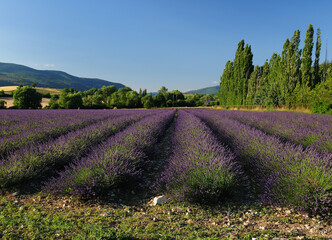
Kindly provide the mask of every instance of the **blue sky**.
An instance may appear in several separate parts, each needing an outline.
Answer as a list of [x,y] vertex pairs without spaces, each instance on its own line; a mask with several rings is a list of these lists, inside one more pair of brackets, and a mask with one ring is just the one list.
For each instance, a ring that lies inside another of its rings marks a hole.
[[242,39],[252,47],[254,65],[261,65],[272,56],[273,52],[281,53],[283,44],[287,38],[291,38],[294,30],[299,29],[301,33],[301,44],[303,45],[305,33],[310,22],[314,25],[315,33],[318,26],[322,32],[322,43],[321,62],[325,57],[326,42],[332,50],[332,29],[330,24],[332,20],[332,1],[327,0],[323,1],[289,0],[285,1],[187,0],[59,0],[0,0],[0,61],[26,65],[38,69],[61,70],[73,75],[84,77],[95,77],[124,84],[135,90],[140,88],[155,91],[164,85],[170,90],[177,89],[183,91],[217,85],[227,60],[233,60],[238,42]]

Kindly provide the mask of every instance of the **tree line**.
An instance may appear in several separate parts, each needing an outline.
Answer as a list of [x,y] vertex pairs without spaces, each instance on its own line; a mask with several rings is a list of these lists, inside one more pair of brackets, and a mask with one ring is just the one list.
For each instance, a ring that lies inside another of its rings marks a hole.
[[[185,95],[178,90],[168,91],[167,87],[162,87],[155,96],[148,94],[146,89],[144,90],[135,91],[128,87],[118,89],[114,86],[104,86],[99,89],[94,88],[81,92],[71,88],[70,89],[64,88],[59,95],[55,94],[51,95],[48,93],[43,95],[36,90],[35,85],[31,86],[23,86],[21,85],[13,92],[14,106],[10,108],[27,109],[34,109],[41,108],[42,97],[50,98],[49,103],[45,108],[50,109],[75,109],[79,108],[90,109],[103,109],[126,108],[143,108],[182,107],[187,107],[208,106],[217,105],[219,101],[218,95],[211,95],[195,94]],[[0,108],[5,108],[4,104],[0,104]]]
[[323,113],[332,112],[332,63],[325,60],[325,64],[320,64],[321,38],[321,32],[318,27],[314,45],[314,29],[312,24],[309,24],[305,37],[303,50],[299,48],[300,42],[300,31],[296,29],[291,39],[287,38],[283,46],[283,50],[281,54],[273,53],[272,57],[261,66],[253,66],[253,55],[250,45],[246,44],[244,40],[239,41],[234,61],[227,61],[220,80],[219,98],[221,105],[252,105],[283,106],[290,108],[297,105],[306,105],[311,107],[313,111]]

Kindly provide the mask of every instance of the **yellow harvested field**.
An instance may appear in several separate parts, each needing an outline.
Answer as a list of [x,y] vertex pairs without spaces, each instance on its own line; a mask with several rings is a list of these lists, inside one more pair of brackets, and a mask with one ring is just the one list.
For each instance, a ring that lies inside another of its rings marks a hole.
[[[55,94],[60,94],[61,90],[59,89],[48,88],[36,87],[36,89],[44,92],[49,92]],[[11,92],[15,90],[16,90],[17,86],[2,86],[4,87],[0,87],[0,91],[2,90],[6,92]]]
[[6,91],[13,91],[18,87],[16,86],[3,86],[5,87],[0,87],[0,92],[1,90]]

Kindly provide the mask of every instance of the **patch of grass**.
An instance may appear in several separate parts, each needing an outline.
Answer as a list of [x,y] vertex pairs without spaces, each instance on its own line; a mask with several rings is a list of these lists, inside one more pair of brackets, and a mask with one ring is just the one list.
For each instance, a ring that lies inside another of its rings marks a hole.
[[[331,224],[325,220],[310,218],[304,215],[295,213],[289,214],[288,210],[263,207],[258,205],[252,207],[238,206],[203,207],[170,201],[161,206],[151,206],[144,204],[133,206],[128,206],[112,203],[82,202],[76,199],[65,197],[56,197],[48,195],[36,194],[28,196],[19,196],[15,197],[7,194],[2,196],[0,203],[0,238],[8,239],[131,239],[250,239],[254,237],[260,239],[267,239],[275,237],[289,237],[304,236],[315,239],[327,239],[332,233]],[[310,233],[310,229],[316,230]],[[301,229],[300,233],[297,229]]]

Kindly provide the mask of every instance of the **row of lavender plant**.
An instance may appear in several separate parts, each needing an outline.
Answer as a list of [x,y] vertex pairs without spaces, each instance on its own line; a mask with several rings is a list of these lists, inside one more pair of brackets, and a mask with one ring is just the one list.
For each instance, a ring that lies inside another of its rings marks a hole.
[[73,113],[75,115],[84,115],[89,113],[87,111],[67,110],[58,111],[50,110],[18,110],[14,109],[12,110],[0,110],[0,129],[3,127],[9,127],[7,126],[15,127],[21,125],[38,123],[49,120],[61,118],[65,118],[72,117]]
[[155,110],[152,116],[145,118],[112,137],[99,146],[95,147],[92,153],[88,156],[82,159],[78,159],[72,164],[65,171],[61,172],[59,177],[51,180],[45,188],[54,193],[77,195],[83,198],[91,198],[97,195],[101,196],[107,191],[117,188],[125,183],[132,183],[134,179],[139,179],[142,175],[142,171],[149,163],[148,156],[153,147],[157,142],[159,137],[163,135],[167,127],[173,118],[174,114],[174,110]]
[[235,119],[243,123],[259,129],[265,132],[279,137],[285,141],[290,141],[294,143],[303,145],[305,147],[311,146],[321,151],[326,151],[332,153],[332,116],[328,115],[312,115],[300,113],[280,112],[268,112],[258,113],[238,111],[224,111],[225,116]]
[[239,166],[235,161],[233,154],[227,148],[220,144],[212,132],[203,122],[193,115],[182,110],[179,111],[172,140],[172,155],[165,167],[159,185],[169,193],[181,200],[203,203],[216,203],[226,199],[232,196],[233,192],[239,185],[242,175]]
[[37,121],[38,118],[36,117],[39,115],[33,113],[31,117],[31,113],[34,112],[39,112],[39,110],[0,110],[0,126],[14,125],[23,121],[26,121],[35,115]]
[[292,206],[300,210],[306,210],[314,213],[331,214],[332,206],[332,154],[327,153],[323,154],[319,154],[315,149],[309,147],[305,149],[301,146],[283,142],[278,138],[267,134],[259,130],[243,124],[236,120],[228,118],[220,111],[213,111],[201,110],[194,113],[208,123],[225,141],[229,141],[238,158],[242,160],[247,169],[251,174],[251,178],[255,180],[259,185],[263,202],[284,206]]
[[60,122],[64,120],[73,119],[78,117],[82,117],[86,118],[85,114],[86,115],[91,115],[91,116],[95,115],[91,112],[83,111],[77,111],[70,110],[64,111],[44,110],[46,111],[34,110],[9,110],[5,111],[0,111],[0,137],[16,134],[20,133],[33,128],[38,128],[44,124],[48,124],[54,122]]
[[115,133],[120,131],[132,123],[137,121],[151,113],[141,111],[137,112],[131,111],[131,115],[121,116],[115,118],[107,119],[84,128],[71,132],[56,139],[45,143],[26,147],[13,152],[5,159],[0,164],[0,188],[5,189],[18,187],[27,180],[33,180],[42,177],[46,174],[51,174],[60,169],[65,165],[69,164],[73,159],[78,158],[89,152],[90,148],[106,139]]
[[[50,140],[72,131],[83,128],[99,121],[109,118],[113,118],[125,114],[125,112],[121,111],[88,111],[84,114],[80,114],[77,110],[72,112],[72,116],[67,118],[62,121],[51,121],[50,123],[41,125],[37,128],[28,129],[28,130],[20,133],[0,138],[0,155],[3,159],[8,153],[8,152],[13,151],[31,144],[36,144],[39,142],[49,141]],[[40,118],[47,117],[44,112],[35,112],[32,114],[39,114]],[[62,110],[58,112],[60,118]]]

